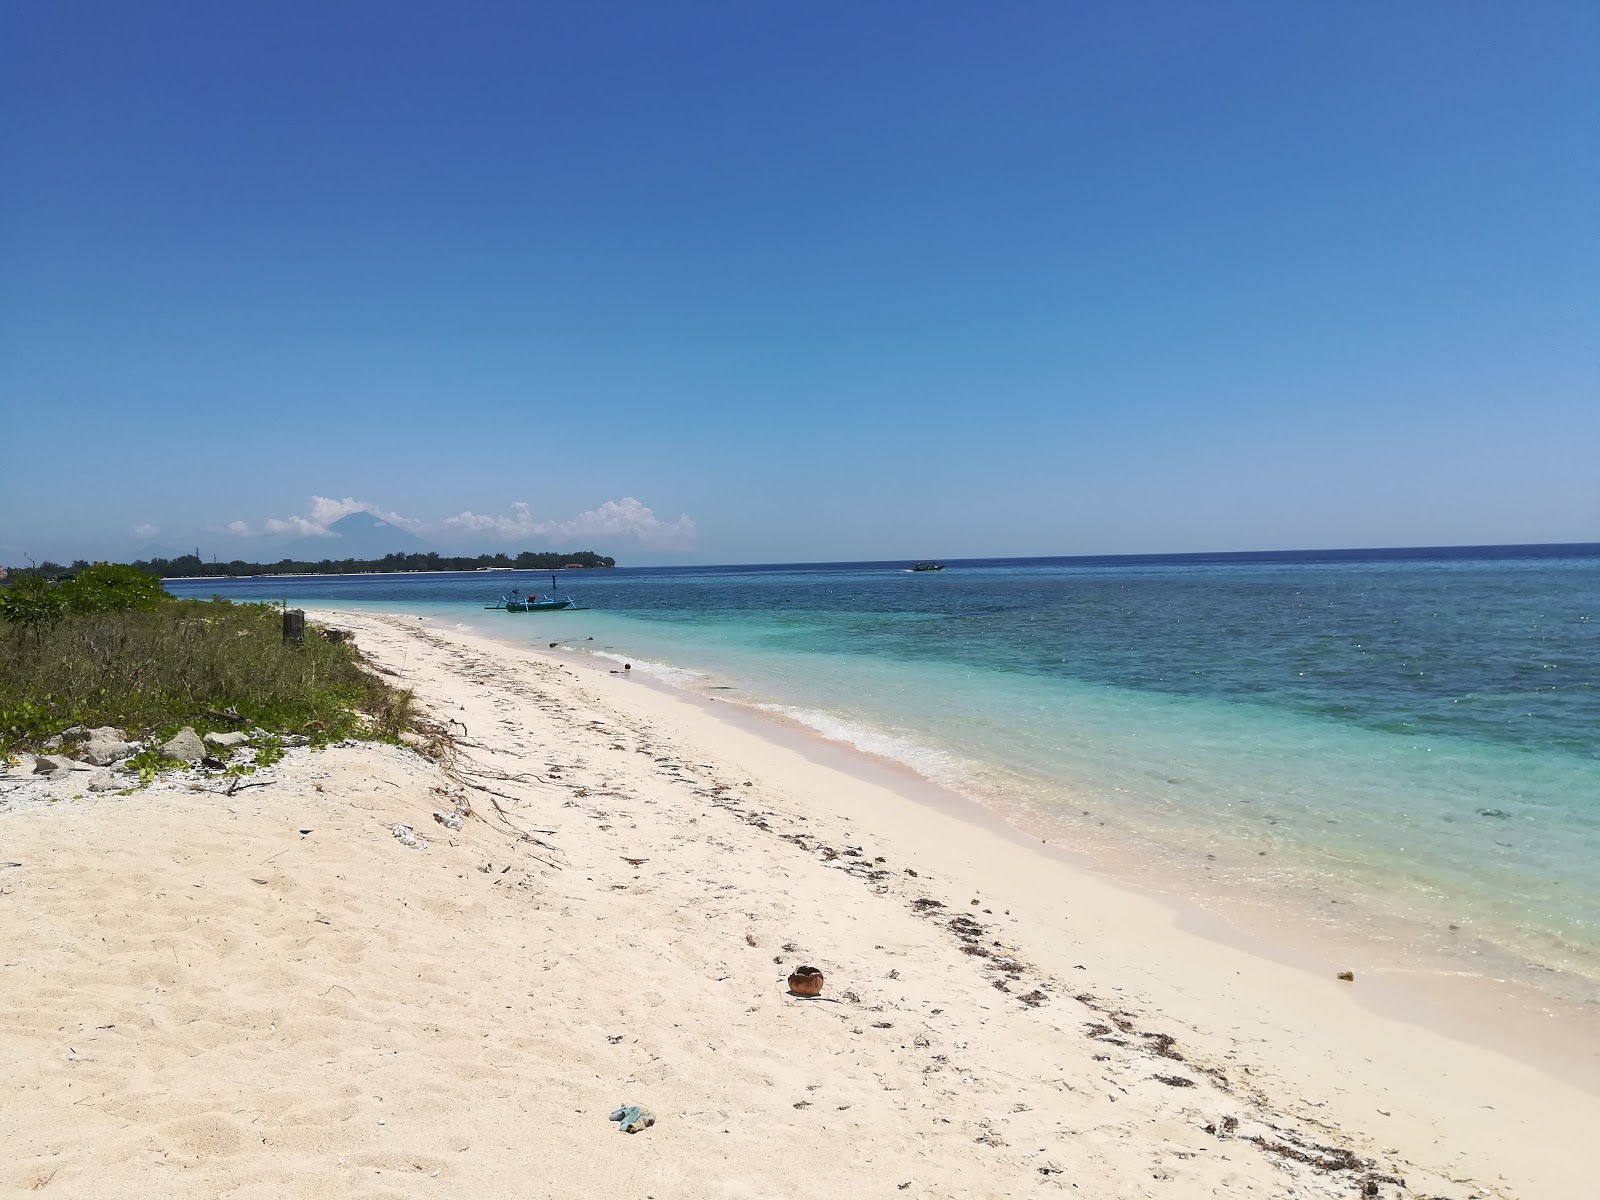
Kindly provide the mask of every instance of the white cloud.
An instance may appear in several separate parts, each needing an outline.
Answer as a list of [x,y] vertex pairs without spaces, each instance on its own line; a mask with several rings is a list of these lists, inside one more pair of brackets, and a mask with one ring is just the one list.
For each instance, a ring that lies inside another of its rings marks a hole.
[[626,536],[635,538],[642,544],[664,549],[688,547],[698,538],[698,530],[694,520],[682,514],[675,522],[663,522],[651,510],[633,497],[625,497],[620,501],[608,501],[597,508],[581,514],[565,525],[566,536]]
[[[608,539],[624,538],[654,549],[685,549],[699,537],[695,522],[685,514],[670,522],[659,519],[650,508],[631,496],[608,502],[567,520],[537,518],[526,501],[513,504],[508,515],[488,515],[466,511],[434,523],[405,516],[350,496],[340,499],[312,495],[306,514],[265,520],[261,529],[264,533],[319,538],[337,537],[329,527],[352,513],[365,512],[420,537],[435,534],[454,539],[477,534],[504,541],[540,539],[549,542],[569,542],[579,538]],[[241,537],[254,536],[256,531],[244,521],[233,521],[224,528],[228,534]]]
[[317,537],[335,537],[325,526],[301,516],[291,516],[287,518],[268,518],[264,524],[264,528],[267,533]]
[[152,524],[147,523],[137,525],[132,529],[137,537],[144,538],[154,537],[160,533],[159,526]]
[[514,503],[509,516],[491,516],[465,511],[444,521],[443,526],[463,532],[491,533],[505,539],[538,537],[564,539],[584,537],[628,537],[646,546],[661,549],[686,548],[698,537],[698,530],[693,520],[685,515],[670,523],[656,517],[652,510],[633,497],[625,497],[619,501],[610,501],[566,521],[535,519],[527,502]]
[[357,512],[373,510],[377,507],[350,497],[340,500],[314,495],[311,498],[308,516],[310,522],[326,531],[327,527],[345,517]]

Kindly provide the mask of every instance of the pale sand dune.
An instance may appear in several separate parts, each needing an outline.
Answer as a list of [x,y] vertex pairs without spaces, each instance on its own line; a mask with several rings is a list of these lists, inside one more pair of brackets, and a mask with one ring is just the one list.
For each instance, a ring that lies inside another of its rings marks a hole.
[[[1358,1196],[1366,1170],[1322,1172],[1259,1144],[1347,1147],[1411,1188],[1377,1180],[1380,1195],[1586,1197],[1596,1194],[1578,1156],[1600,1120],[1596,1098],[1499,1056],[1372,1015],[1343,986],[1177,930],[1166,908],[971,824],[807,759],[670,695],[478,639],[425,632],[412,620],[339,615],[367,653],[403,674],[432,711],[467,725],[464,767],[530,779],[473,778],[559,853],[516,840],[480,790],[459,834],[431,821],[455,787],[436,766],[381,745],[296,753],[269,772],[275,784],[226,797],[179,788],[0,811],[0,901],[0,1190],[82,1197],[956,1197],[1033,1195],[1340,1197]],[[826,971],[825,1002],[788,998],[782,979],[801,962]],[[605,1119],[622,1102],[649,1105],[659,1124],[630,1137]],[[395,821],[413,825],[429,846],[407,850],[389,832]]]

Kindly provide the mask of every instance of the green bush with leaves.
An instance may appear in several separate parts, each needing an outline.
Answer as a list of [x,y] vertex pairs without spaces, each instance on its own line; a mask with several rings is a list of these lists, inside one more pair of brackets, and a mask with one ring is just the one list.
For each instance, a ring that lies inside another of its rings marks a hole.
[[101,562],[84,567],[71,576],[58,580],[29,575],[19,577],[8,587],[0,588],[0,621],[32,630],[49,626],[69,615],[88,615],[118,612],[153,611],[169,598],[159,579],[131,567]]
[[60,620],[66,610],[65,597],[58,585],[39,577],[23,576],[4,589],[0,589],[0,620],[20,629],[29,630],[51,625]]
[[128,566],[101,562],[78,572],[71,578],[58,586],[68,612],[80,615],[115,612],[153,611],[169,598],[159,579]]

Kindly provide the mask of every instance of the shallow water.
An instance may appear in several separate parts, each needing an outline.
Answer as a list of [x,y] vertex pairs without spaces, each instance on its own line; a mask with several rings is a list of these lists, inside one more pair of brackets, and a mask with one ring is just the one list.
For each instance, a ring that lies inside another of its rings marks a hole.
[[1225,891],[1267,907],[1296,906],[1319,923],[1389,943],[1401,955],[1441,956],[1466,970],[1518,978],[1593,999],[1600,976],[1600,560],[1597,552],[1540,557],[1489,552],[1454,557],[1220,562],[1033,560],[956,564],[941,574],[911,574],[900,564],[566,572],[557,579],[588,611],[514,615],[481,608],[511,586],[550,588],[548,573],[376,576],[170,583],[172,592],[418,612],[495,635],[624,659],[671,682],[767,709],[975,795],[1024,823],[1045,821],[1089,845],[1133,847],[1165,880],[1180,874],[1196,892]]

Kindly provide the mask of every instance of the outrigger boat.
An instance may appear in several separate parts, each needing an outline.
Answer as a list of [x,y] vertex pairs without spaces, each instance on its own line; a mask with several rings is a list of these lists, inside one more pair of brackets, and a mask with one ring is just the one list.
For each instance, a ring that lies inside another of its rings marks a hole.
[[[525,597],[518,597],[514,588],[510,595],[502,597],[499,603],[484,606],[485,610],[502,610],[510,612],[523,612],[552,611],[577,607],[570,596],[558,596],[552,595],[541,598],[531,590]],[[555,585],[555,578],[552,574],[552,590]]]
[[570,597],[553,597],[542,599],[535,596],[522,601],[508,599],[502,606],[506,611],[515,612],[549,611],[570,608],[573,603]]

